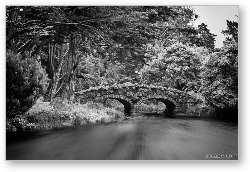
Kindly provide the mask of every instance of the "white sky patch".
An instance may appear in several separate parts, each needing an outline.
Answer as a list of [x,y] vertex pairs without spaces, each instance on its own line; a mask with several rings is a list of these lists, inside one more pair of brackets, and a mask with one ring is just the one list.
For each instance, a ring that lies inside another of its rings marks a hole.
[[222,31],[227,29],[227,25],[226,20],[234,21],[238,21],[238,6],[236,5],[234,6],[193,6],[195,10],[196,14],[200,15],[199,16],[199,18],[195,21],[194,26],[197,27],[202,23],[205,23],[212,34],[218,35],[216,37],[215,47],[217,48],[222,47],[223,43],[224,39],[225,41],[225,36],[221,33]]

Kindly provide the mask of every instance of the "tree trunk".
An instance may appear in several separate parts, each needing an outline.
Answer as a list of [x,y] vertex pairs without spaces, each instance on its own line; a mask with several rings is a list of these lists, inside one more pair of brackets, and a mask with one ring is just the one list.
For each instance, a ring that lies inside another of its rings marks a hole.
[[60,53],[58,50],[57,55],[60,55],[59,61],[57,66],[54,65],[55,57],[55,53],[56,49],[55,45],[49,45],[49,54],[50,64],[52,72],[52,77],[53,75],[49,89],[49,101],[51,101],[55,97],[60,95],[61,98],[65,100],[73,100],[74,96],[74,72],[77,67],[79,62],[77,62],[76,57],[75,51],[76,51],[76,45],[75,35],[71,34],[70,39],[70,41],[67,46],[67,51],[65,54],[63,51],[65,44],[61,44],[59,49],[58,47],[57,50],[61,49],[60,50]]
[[62,97],[67,100],[72,101],[74,96],[74,76],[75,69],[77,68],[78,62],[76,60],[76,53],[75,55],[76,47],[76,39],[74,34],[71,34],[70,39],[69,48],[69,52],[68,59],[66,63],[66,71],[64,71],[66,75],[64,79],[64,86],[62,88]]
[[62,67],[62,66],[64,62],[64,57],[67,56],[63,54],[63,44],[60,45],[60,50],[58,47],[57,51],[58,49],[57,55],[60,55],[60,60],[58,66],[55,66],[54,61],[55,61],[55,57],[56,45],[49,45],[49,61],[52,73],[52,78],[49,89],[49,101],[50,101],[57,96],[56,95],[60,89],[61,87],[60,78],[62,74],[61,75]]

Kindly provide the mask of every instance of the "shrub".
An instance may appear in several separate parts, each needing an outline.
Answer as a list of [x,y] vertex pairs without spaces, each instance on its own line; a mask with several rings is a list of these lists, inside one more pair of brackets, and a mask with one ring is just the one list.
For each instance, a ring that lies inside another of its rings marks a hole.
[[45,91],[48,85],[48,79],[47,75],[45,71],[42,67],[38,60],[28,56],[27,54],[25,55],[15,54],[11,52],[7,52],[6,63],[6,112],[7,118],[15,118],[15,116],[24,114],[35,102],[38,97]]
[[83,125],[87,123],[94,123],[105,122],[105,123],[119,120],[124,118],[124,114],[116,110],[109,108],[103,106],[103,104],[89,102],[85,104],[74,104],[68,103],[58,99],[51,102],[43,102],[42,99],[38,99],[36,103],[30,109],[26,114],[9,120],[7,122],[7,131],[16,131],[39,130],[44,130],[54,128],[58,128],[66,126],[74,126]]
[[10,118],[12,119],[7,120],[6,128],[7,132],[23,131],[27,131],[34,130],[38,128],[38,125],[36,123],[32,123],[27,120],[26,116],[22,115],[18,115],[20,116],[16,116],[15,118]]
[[165,107],[164,103],[139,103],[141,104],[137,104],[135,107],[135,110],[139,111],[154,112],[164,111],[166,107]]
[[124,115],[122,112],[109,108],[103,106],[103,104],[97,103],[90,103],[90,102],[86,104],[76,104],[72,105],[74,106],[72,113],[76,116],[76,120],[75,124],[79,124],[81,125],[87,123],[106,122],[111,122],[116,120],[120,118],[121,119],[125,118],[124,117]]
[[74,117],[71,113],[70,110],[72,109],[67,109],[67,107],[62,108],[63,106],[64,105],[59,105],[59,103],[53,103],[55,104],[48,102],[44,102],[40,100],[38,100],[34,106],[26,113],[26,116],[29,122],[32,123],[34,123],[33,122],[37,124],[39,129],[59,128],[60,127],[68,125],[71,125],[72,122]]
[[213,116],[215,115],[214,111],[215,113],[215,109],[209,106],[202,104],[198,104],[194,106],[192,106],[187,108],[186,114],[189,116]]

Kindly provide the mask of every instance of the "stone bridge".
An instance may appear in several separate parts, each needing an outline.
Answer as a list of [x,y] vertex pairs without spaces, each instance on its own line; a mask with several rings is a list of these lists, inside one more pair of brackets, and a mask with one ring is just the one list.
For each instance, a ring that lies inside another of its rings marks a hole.
[[170,116],[177,112],[181,112],[185,113],[185,110],[189,107],[197,103],[197,100],[190,95],[185,92],[176,89],[159,86],[148,85],[142,84],[143,85],[128,83],[130,84],[119,84],[111,86],[105,86],[93,87],[86,90],[79,91],[74,93],[75,95],[75,101],[82,103],[86,103],[88,101],[104,101],[108,99],[114,99],[120,101],[124,106],[124,112],[126,116],[131,115],[131,111],[135,105],[145,100],[155,100],[160,101],[165,104],[166,108],[164,112],[165,114]]

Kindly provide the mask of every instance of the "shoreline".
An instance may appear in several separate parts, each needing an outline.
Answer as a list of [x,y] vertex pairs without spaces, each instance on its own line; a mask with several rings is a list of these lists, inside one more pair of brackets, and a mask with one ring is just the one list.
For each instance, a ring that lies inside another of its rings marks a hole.
[[225,122],[234,123],[238,123],[238,121],[231,120],[220,118],[222,117],[214,116],[199,116],[181,115],[169,116],[165,116],[161,114],[156,114],[152,113],[151,115],[133,115],[126,117],[122,119],[118,119],[113,121],[106,122],[100,121],[93,123],[91,123],[91,122],[79,125],[66,125],[59,127],[50,128],[44,129],[28,130],[24,131],[7,131],[6,129],[6,138],[7,136],[7,135],[11,135],[20,134],[20,135],[24,134],[24,135],[33,133],[31,134],[42,132],[46,133],[47,132],[51,132],[59,130],[72,129],[77,128],[83,126],[89,126],[104,125],[108,125],[108,124],[120,122],[132,119],[135,117],[155,117],[160,118],[179,119],[195,119],[200,120],[198,119],[211,120],[217,120]]

